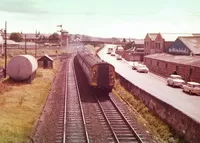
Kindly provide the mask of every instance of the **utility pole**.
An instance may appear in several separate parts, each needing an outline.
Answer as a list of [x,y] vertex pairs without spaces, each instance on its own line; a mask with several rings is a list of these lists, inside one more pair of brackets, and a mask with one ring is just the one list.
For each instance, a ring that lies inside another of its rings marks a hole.
[[37,39],[40,33],[38,31],[38,34],[36,29],[35,38],[35,57],[36,59],[37,49]]
[[27,50],[26,39],[26,33],[25,35],[25,54],[27,54]]
[[4,49],[5,53],[5,63],[4,74],[4,78],[6,78],[7,66],[7,21],[5,21],[5,28],[4,32],[5,36],[5,51]]

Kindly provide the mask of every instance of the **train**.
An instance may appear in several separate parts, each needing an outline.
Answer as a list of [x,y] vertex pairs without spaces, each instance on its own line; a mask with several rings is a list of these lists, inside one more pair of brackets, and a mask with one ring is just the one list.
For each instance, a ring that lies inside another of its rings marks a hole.
[[100,59],[100,58],[93,54],[86,51],[82,51],[77,53],[76,57],[80,66],[81,66],[82,70],[86,76],[87,79],[90,86],[91,87],[96,91],[104,91],[108,93],[111,92],[114,85],[115,79],[115,70],[114,66]]

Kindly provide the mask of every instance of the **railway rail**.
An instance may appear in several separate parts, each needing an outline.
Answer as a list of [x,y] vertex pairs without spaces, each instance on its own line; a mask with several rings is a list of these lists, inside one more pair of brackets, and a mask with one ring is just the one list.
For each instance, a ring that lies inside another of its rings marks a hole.
[[[106,121],[106,125],[105,124],[104,122],[101,123],[105,125],[104,126],[109,126],[111,134],[110,135],[112,136],[108,137],[109,141],[109,142],[113,142],[122,143],[120,142],[127,143],[143,143],[147,141],[141,133],[137,131],[137,125],[133,126],[133,124],[129,122],[132,120],[129,120],[125,117],[123,112],[121,110],[122,107],[121,107],[117,104],[115,102],[112,98],[108,97],[98,96],[96,96],[97,101],[103,115]],[[108,127],[106,127],[107,129],[108,131]]]
[[65,95],[63,104],[59,119],[61,119],[58,121],[60,125],[57,132],[56,137],[56,143],[76,142],[87,143],[89,143],[89,140],[86,125],[82,107],[81,103],[80,98],[79,90],[77,84],[76,77],[73,64],[73,59],[72,57],[69,61],[68,66],[65,77],[66,79]]
[[91,88],[89,88],[89,85],[85,84],[87,80],[85,76],[83,76],[83,72],[81,72],[79,64],[75,61],[75,66],[77,64],[76,70],[80,89],[81,95],[82,104],[86,120],[86,124],[88,131],[88,135],[91,142],[98,142],[111,143],[109,142],[115,143],[119,142],[128,143],[134,142],[135,143],[142,143],[146,142],[150,143],[153,142],[144,129],[139,125],[138,124],[137,119],[134,115],[127,111],[127,106],[112,94],[102,93],[101,92],[97,93],[95,91],[91,91]]

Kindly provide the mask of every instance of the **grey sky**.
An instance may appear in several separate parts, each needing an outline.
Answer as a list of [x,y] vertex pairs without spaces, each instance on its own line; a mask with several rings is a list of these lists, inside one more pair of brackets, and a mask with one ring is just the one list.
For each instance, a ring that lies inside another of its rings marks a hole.
[[4,27],[4,21],[8,21],[8,30],[13,31],[25,31],[29,32],[34,31],[37,29],[46,33],[50,33],[57,30],[56,25],[63,24],[65,29],[73,33],[78,33],[93,34],[101,36],[129,36],[141,36],[148,32],[196,32],[194,31],[200,32],[199,26],[200,22],[200,11],[199,7],[200,3],[198,0],[175,0],[177,1],[169,0],[120,0],[64,0],[52,1],[42,0],[1,0],[0,7],[0,27]]

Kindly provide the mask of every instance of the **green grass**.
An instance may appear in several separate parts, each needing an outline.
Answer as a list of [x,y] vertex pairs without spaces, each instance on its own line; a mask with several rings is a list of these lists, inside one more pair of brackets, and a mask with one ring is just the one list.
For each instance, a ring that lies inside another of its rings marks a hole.
[[133,107],[134,111],[140,115],[140,116],[137,117],[138,121],[139,122],[145,126],[146,130],[148,130],[152,137],[159,142],[166,143],[170,140],[173,140],[174,142],[175,143],[181,143],[185,142],[181,139],[177,137],[178,136],[174,134],[169,126],[160,119],[158,118],[151,112],[149,110],[141,101],[135,98],[135,96],[130,93],[121,86],[118,80],[116,80],[115,85],[113,91],[114,94],[120,98],[126,101],[129,105]]
[[39,116],[40,114],[49,92],[51,87],[52,82],[59,64],[59,61],[54,61],[54,69],[43,69],[39,68],[37,71],[36,77],[35,78],[32,82],[32,84],[18,83],[16,83],[9,79],[5,79],[0,85],[0,130],[0,142],[7,143],[12,142],[19,143],[28,142],[29,138],[31,134],[32,128],[36,120]]

